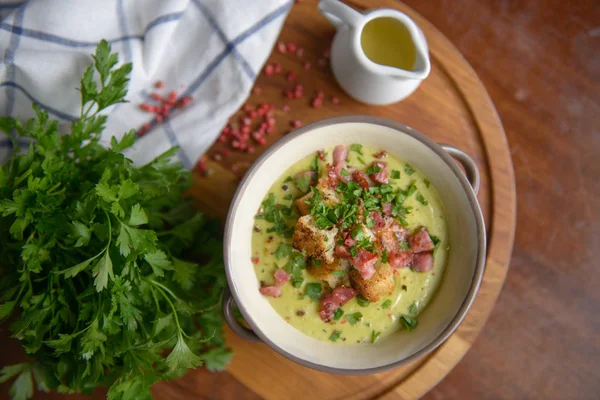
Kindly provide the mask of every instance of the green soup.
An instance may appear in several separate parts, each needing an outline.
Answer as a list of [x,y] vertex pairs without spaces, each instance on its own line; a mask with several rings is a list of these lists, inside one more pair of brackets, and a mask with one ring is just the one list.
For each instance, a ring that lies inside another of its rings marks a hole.
[[[403,161],[390,155],[380,159],[374,157],[381,150],[354,145],[346,159],[346,169],[367,170],[373,162],[382,161],[387,164],[389,184],[385,186],[386,190],[401,191],[406,195],[403,204],[407,212],[398,217],[405,229],[410,232],[425,226],[435,243],[433,254],[433,268],[427,272],[418,272],[408,268],[395,268],[393,278],[393,291],[376,302],[367,302],[360,298],[354,298],[341,306],[331,321],[325,323],[319,316],[320,298],[331,290],[327,284],[301,268],[294,271],[290,261],[293,229],[300,215],[295,201],[306,194],[306,179],[294,179],[300,172],[318,170],[318,177],[327,177],[327,164],[331,165],[333,149],[324,150],[325,162],[314,154],[302,160],[290,168],[272,185],[257,216],[252,235],[252,259],[257,277],[265,285],[272,284],[274,273],[280,267],[293,274],[292,281],[282,285],[280,297],[268,297],[270,303],[280,316],[297,329],[314,338],[342,344],[369,343],[374,342],[400,329],[418,330],[418,316],[431,300],[441,282],[449,250],[449,241],[442,203],[435,189],[421,173]],[[278,215],[268,215],[274,204]],[[313,290],[319,287],[313,284],[321,284],[321,291]]]

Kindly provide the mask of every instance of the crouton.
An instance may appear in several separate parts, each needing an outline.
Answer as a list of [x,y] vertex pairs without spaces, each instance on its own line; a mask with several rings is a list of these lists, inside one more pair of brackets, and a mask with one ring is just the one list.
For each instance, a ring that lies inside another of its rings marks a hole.
[[296,205],[299,211],[302,216],[306,215],[310,213],[309,205],[306,203],[311,200],[313,196],[313,192],[311,191],[304,196],[296,200]]
[[359,292],[362,297],[371,302],[379,301],[384,296],[391,294],[394,288],[394,278],[393,271],[389,264],[378,262],[375,267],[377,272],[368,280],[363,279],[359,271],[355,269],[351,268],[348,274],[353,285]]
[[[328,185],[327,179],[323,178],[317,182],[316,188],[321,195],[324,203],[329,206],[332,206],[340,202],[339,196],[335,190]],[[307,193],[307,194],[300,198],[296,200],[296,205],[301,215],[306,215],[310,213],[310,209],[307,202],[311,200],[314,194],[312,190]]]
[[[346,260],[336,258],[333,263],[326,263],[320,260],[315,260],[318,262],[308,262],[307,271],[314,276],[328,283],[328,285],[332,288],[342,285],[349,285],[349,281],[347,273],[346,273],[350,266],[350,263]],[[341,276],[337,276],[331,273],[335,271],[340,271],[345,273]]]
[[339,230],[335,227],[330,230],[324,230],[320,229],[316,226],[314,218],[309,214],[299,218],[294,231],[293,242],[293,247],[311,257],[322,260],[327,263],[334,263],[334,257],[335,237]]
[[338,194],[335,189],[330,186],[327,178],[320,178],[316,186],[317,189],[320,193],[322,197],[325,204],[329,206],[333,206],[336,204],[340,203],[340,199]]

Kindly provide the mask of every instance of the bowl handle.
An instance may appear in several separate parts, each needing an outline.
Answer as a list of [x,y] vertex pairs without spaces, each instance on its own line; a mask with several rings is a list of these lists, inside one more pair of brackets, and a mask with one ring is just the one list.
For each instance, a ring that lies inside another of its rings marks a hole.
[[225,289],[223,297],[222,309],[225,321],[234,333],[235,333],[242,338],[254,342],[263,342],[252,330],[241,325],[235,316],[233,308],[234,304],[234,300],[231,294],[228,285]]
[[475,194],[477,194],[479,190],[480,182],[480,174],[476,162],[468,154],[461,150],[455,147],[444,144],[439,145],[452,157],[459,162],[464,168],[466,172],[466,176]]

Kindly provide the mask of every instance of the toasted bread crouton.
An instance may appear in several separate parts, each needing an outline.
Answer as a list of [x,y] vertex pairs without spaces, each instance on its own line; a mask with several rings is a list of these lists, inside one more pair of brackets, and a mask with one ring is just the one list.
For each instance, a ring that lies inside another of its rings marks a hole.
[[353,286],[357,288],[362,297],[371,302],[379,301],[382,297],[392,293],[394,286],[394,277],[392,268],[386,263],[378,262],[375,267],[377,272],[368,280],[363,279],[359,271],[352,268],[348,273]]
[[[331,288],[334,288],[341,285],[349,285],[349,281],[347,272],[351,264],[346,260],[336,258],[333,263],[326,263],[318,259],[319,264],[312,262],[308,262],[307,271],[314,276],[328,283]],[[341,276],[337,276],[331,273],[335,271],[340,271],[345,273]]]
[[325,204],[329,206],[332,206],[341,202],[338,194],[335,189],[330,186],[327,178],[320,178],[317,184],[316,188],[320,193],[322,197]]
[[306,203],[311,200],[313,196],[313,192],[311,191],[302,197],[297,199],[296,201],[296,205],[299,211],[302,216],[306,215],[310,213],[309,205]]
[[[328,183],[327,179],[323,178],[317,182],[316,188],[321,195],[324,203],[329,206],[332,206],[336,204],[340,201],[339,197],[335,189],[331,188]],[[314,194],[312,190],[307,193],[307,194],[300,198],[296,200],[296,205],[301,215],[306,215],[310,213],[310,210],[308,202],[312,199]]]
[[334,257],[335,237],[339,230],[335,227],[330,230],[324,230],[320,229],[316,226],[314,218],[309,214],[299,218],[294,231],[293,242],[293,247],[311,257],[322,260],[326,263],[334,263]]

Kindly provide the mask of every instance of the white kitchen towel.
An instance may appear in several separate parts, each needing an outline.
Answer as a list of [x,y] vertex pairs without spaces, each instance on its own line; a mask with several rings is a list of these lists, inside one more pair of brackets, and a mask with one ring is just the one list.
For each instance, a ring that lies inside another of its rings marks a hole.
[[[120,63],[133,62],[128,98],[129,103],[118,105],[112,108],[102,140],[106,144],[112,135],[119,138],[128,130],[138,128],[151,120],[152,115],[138,108],[155,90],[165,94],[174,89],[181,96],[193,96],[193,103],[187,108],[176,112],[138,139],[128,155],[138,164],[143,164],[173,146],[180,146],[178,157],[185,167],[191,168],[217,137],[230,116],[242,105],[271,50],[293,1],[289,0],[31,0],[23,2],[0,0],[0,58],[4,61],[0,67],[0,114],[24,118],[32,117],[31,103],[35,102],[65,124],[80,114],[80,93],[75,90],[98,42],[105,38],[120,55]],[[4,160],[12,147],[11,141],[0,133],[0,161]],[[157,80],[165,83],[165,89],[154,89]]]

